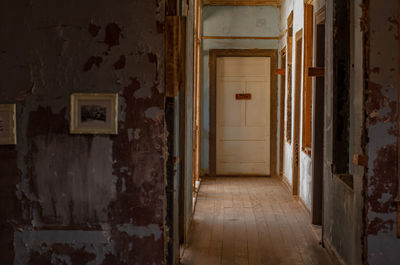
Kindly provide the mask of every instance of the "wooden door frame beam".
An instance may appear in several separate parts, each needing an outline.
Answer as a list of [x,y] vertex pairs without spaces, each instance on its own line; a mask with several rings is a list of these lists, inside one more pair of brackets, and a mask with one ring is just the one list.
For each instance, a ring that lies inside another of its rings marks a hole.
[[252,1],[246,0],[242,1],[228,0],[203,0],[203,5],[206,6],[280,6],[281,4],[281,0],[264,0]]
[[[295,77],[293,90],[294,102],[293,109],[292,107],[293,112],[292,133],[293,133],[292,142],[292,156],[293,161],[292,166],[292,191],[293,195],[299,195],[300,191],[300,161],[299,163],[300,155],[300,149],[301,145],[300,141],[301,125],[301,93],[302,89],[301,84],[301,80],[304,75],[302,71],[303,66],[302,61],[303,56],[304,58],[303,39],[303,29],[301,29],[296,32],[295,37],[295,55]],[[300,44],[301,49],[300,62],[298,59],[298,42],[302,42]],[[296,149],[296,140],[298,145],[298,149]],[[296,156],[298,160],[296,168],[296,166]],[[299,77],[298,75],[298,71],[300,71]],[[297,79],[300,77],[300,80]]]
[[279,168],[278,175],[283,179],[284,170],[283,163],[284,159],[285,135],[285,111],[286,81],[286,65],[287,61],[286,56],[287,52],[286,51],[286,46],[281,50],[280,55],[281,60],[280,62],[280,66],[284,71],[283,75],[281,75],[280,80],[280,84],[279,117]]
[[271,78],[271,94],[270,98],[271,102],[270,107],[271,120],[270,147],[270,172],[271,176],[277,176],[277,99],[277,76],[274,74],[277,67],[277,63],[278,49],[211,49],[209,52],[210,87],[209,85],[210,101],[210,124],[209,147],[209,155],[210,175],[214,177],[216,176],[216,97],[217,75],[217,58],[222,57],[267,57],[271,58],[270,76]]

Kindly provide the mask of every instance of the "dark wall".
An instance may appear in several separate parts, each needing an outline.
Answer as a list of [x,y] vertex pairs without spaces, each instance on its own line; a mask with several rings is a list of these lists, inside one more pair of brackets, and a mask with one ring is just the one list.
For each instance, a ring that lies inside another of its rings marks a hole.
[[[0,248],[1,264],[49,264],[164,264],[164,188],[166,144],[164,118],[164,1],[99,0],[19,1],[3,0],[0,5],[0,103],[17,103],[18,144],[14,146],[0,146],[1,214],[0,222],[1,232]],[[69,135],[70,93],[119,93],[119,130],[117,136]]]
[[[364,226],[363,222],[364,192],[363,178],[364,174],[364,167],[353,164],[353,155],[364,155],[362,139],[364,114],[363,109],[363,86],[364,82],[363,69],[363,32],[360,21],[364,21],[362,6],[362,0],[336,0],[334,1],[326,1],[325,45],[325,64],[326,70],[325,74],[324,153],[324,165],[323,207],[324,217],[323,222],[324,242],[341,260],[345,264],[357,265],[362,264],[362,238]],[[343,67],[348,67],[348,73],[345,73],[346,83],[336,79],[344,73],[338,67],[338,63]],[[346,26],[337,21],[342,19],[350,21],[349,29],[336,30],[336,24],[340,27]],[[342,85],[348,86],[345,94],[337,93]],[[349,4],[349,10],[343,12],[343,7]],[[336,45],[337,39],[342,40],[341,45]],[[337,156],[337,152],[341,149],[341,157]],[[337,146],[344,142],[348,146]],[[349,59],[342,56],[347,52]]]
[[399,129],[398,125],[399,91],[399,0],[387,0],[383,6],[381,1],[373,0],[368,0],[368,33],[366,54],[367,58],[366,64],[368,76],[365,93],[366,100],[365,104],[366,122],[365,136],[366,149],[369,158],[368,169],[365,176],[365,181],[367,188],[365,201],[366,213],[365,220],[366,224],[365,245],[366,260],[370,265],[387,264],[398,264],[400,259],[400,240],[397,236],[397,203],[399,174],[398,173],[398,139]]

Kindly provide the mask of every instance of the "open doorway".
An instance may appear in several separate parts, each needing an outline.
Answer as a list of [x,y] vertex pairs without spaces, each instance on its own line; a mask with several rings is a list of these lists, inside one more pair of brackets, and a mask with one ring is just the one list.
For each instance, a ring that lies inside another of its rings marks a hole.
[[312,223],[316,225],[322,225],[323,217],[323,170],[324,126],[324,86],[325,82],[323,72],[325,64],[325,8],[322,8],[316,15],[316,70],[314,70],[314,76],[316,76],[315,83],[315,88],[313,92],[313,104],[314,108],[313,113],[313,124],[312,159],[313,199],[312,197]]
[[273,161],[276,155],[277,94],[276,89],[277,85],[275,71],[277,63],[277,50],[210,50],[210,172],[212,176],[237,175],[275,175],[276,170]]

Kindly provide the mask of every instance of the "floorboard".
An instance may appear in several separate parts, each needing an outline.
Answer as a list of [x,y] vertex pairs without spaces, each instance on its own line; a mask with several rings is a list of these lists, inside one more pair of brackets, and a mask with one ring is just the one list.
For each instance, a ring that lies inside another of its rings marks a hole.
[[185,250],[181,261],[181,265],[318,265],[336,265],[337,263],[332,260],[325,249],[320,246],[315,230],[311,225],[308,217],[297,200],[289,194],[283,183],[279,180],[274,178],[264,178],[250,177],[246,178],[230,177],[204,179],[199,192],[198,199],[189,241],[189,247]]

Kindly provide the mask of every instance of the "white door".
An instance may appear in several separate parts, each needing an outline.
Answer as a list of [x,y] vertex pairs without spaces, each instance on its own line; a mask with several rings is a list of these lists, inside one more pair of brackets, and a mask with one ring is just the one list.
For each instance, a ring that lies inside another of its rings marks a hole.
[[[217,85],[216,92],[217,96],[216,103],[217,119],[216,138],[217,142],[216,151],[216,170],[217,175],[270,175],[270,72],[271,62],[269,57],[221,57],[217,59]],[[246,99],[238,99],[237,95],[241,98],[248,98]]]

